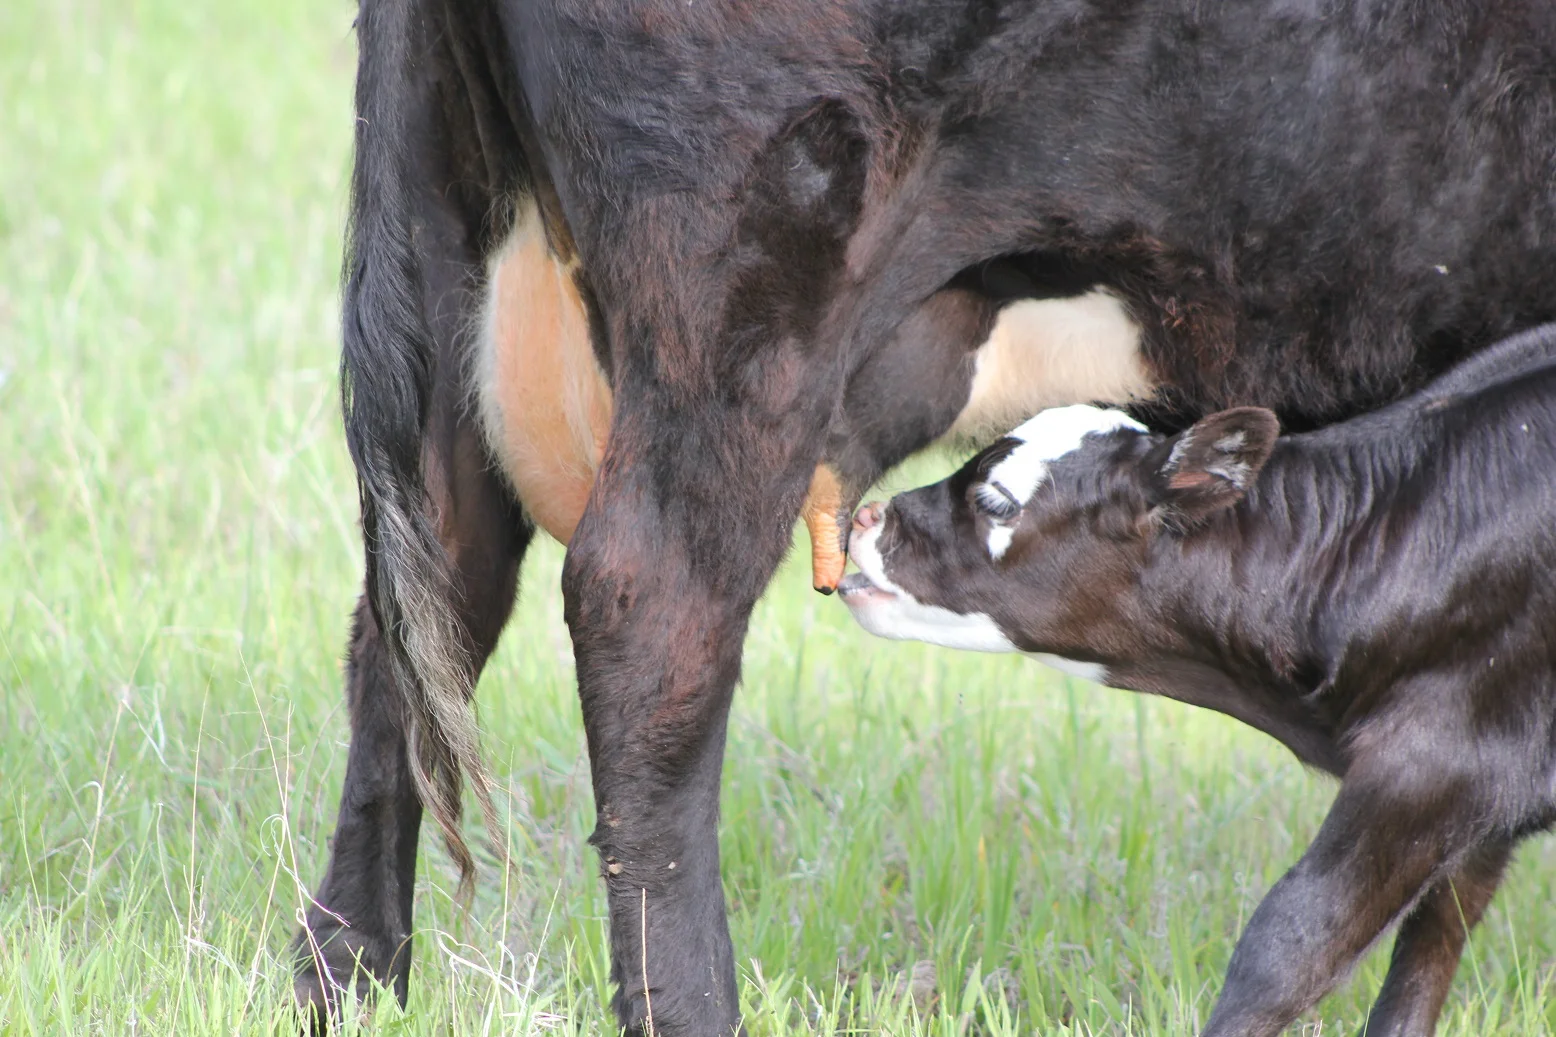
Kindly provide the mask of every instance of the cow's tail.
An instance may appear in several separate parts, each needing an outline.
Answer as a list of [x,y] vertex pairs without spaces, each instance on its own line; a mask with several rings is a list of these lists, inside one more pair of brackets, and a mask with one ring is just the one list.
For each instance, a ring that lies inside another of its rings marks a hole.
[[473,673],[467,637],[454,611],[457,591],[426,489],[422,452],[437,360],[435,343],[423,310],[423,277],[412,236],[417,192],[408,122],[427,117],[431,86],[417,79],[423,48],[417,0],[363,0],[358,16],[359,55],[354,165],[344,264],[342,395],[347,440],[357,473],[366,559],[366,593],[392,662],[414,784],[461,873],[461,894],[469,893],[475,863],[461,833],[463,773],[469,775],[495,845],[503,843],[471,704]]

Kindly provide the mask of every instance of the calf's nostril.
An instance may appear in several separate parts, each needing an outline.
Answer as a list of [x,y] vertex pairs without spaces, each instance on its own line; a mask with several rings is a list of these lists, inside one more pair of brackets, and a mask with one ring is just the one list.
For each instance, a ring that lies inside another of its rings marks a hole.
[[856,513],[853,519],[854,528],[861,531],[871,528],[880,521],[880,505],[875,502],[869,502],[862,506]]

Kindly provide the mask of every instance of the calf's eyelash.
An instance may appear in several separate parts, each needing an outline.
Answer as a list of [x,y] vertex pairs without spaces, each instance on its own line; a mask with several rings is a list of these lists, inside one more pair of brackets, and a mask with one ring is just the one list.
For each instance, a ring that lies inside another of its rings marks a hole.
[[1021,511],[1021,504],[1001,485],[990,483],[983,483],[976,487],[974,494],[974,501],[976,508],[991,517],[1000,520],[1007,520],[1016,516]]

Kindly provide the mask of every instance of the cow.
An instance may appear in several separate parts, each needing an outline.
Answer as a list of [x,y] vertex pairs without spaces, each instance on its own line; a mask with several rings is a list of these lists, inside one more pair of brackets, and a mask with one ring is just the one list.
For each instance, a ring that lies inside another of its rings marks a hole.
[[593,835],[608,896],[614,1012],[625,1029],[673,1035],[740,1031],[716,836],[720,763],[748,618],[803,516],[811,529],[815,586],[837,587],[851,515],[870,484],[892,464],[947,435],[977,442],[1054,403],[1108,402],[1165,431],[1232,404],[1270,407],[1290,429],[1313,428],[1393,401],[1486,344],[1556,317],[1556,10],[1544,0],[1264,0],[1229,6],[1185,0],[360,0],[353,174],[344,265],[342,399],[361,505],[366,580],[347,650],[350,751],[329,860],[298,937],[297,1001],[322,1026],[341,996],[364,996],[371,977],[406,996],[415,853],[425,810],[468,884],[474,861],[460,832],[463,783],[499,831],[469,699],[514,602],[519,562],[538,529],[567,542],[562,579],[598,817]]
[[1229,714],[1277,738],[1304,763],[1341,779],[1339,794],[1310,848],[1258,905],[1237,945],[1205,1034],[1277,1034],[1331,989],[1390,923],[1401,921],[1392,963],[1365,1029],[1368,1034],[1432,1034],[1467,936],[1491,901],[1517,842],[1556,823],[1556,354],[1556,325],[1501,342],[1402,402],[1319,431],[1276,439],[1278,420],[1267,408],[1241,407],[1214,413],[1175,436],[1156,435],[1121,411],[1080,405],[1043,411],[940,482],[864,507],[855,518],[849,552],[860,567],[838,589],[860,625],[881,636],[983,651],[1019,651],[1103,683],[1167,696]]

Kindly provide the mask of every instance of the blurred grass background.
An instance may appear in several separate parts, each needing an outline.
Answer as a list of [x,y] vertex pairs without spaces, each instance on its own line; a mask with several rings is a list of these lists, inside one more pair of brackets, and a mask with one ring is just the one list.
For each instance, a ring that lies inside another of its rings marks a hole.
[[[274,1034],[290,1026],[287,948],[304,897],[322,873],[347,746],[338,666],[360,569],[353,488],[337,415],[336,271],[349,155],[352,6],[341,1],[15,0],[0,7],[0,1031],[9,1034]],[[780,574],[754,622],[730,735],[722,840],[743,1001],[752,1033],[1185,1034],[1206,1019],[1239,926],[1316,829],[1333,789],[1267,740],[1217,716],[1063,679],[1031,663],[866,640],[838,604],[811,594],[802,558]],[[594,815],[557,585],[561,552],[546,542],[527,560],[520,608],[479,693],[488,753],[507,783],[519,872],[486,868],[470,914],[452,907],[453,872],[439,849],[423,849],[410,1007],[383,1004],[370,1026],[387,1034],[609,1033],[603,899],[585,837]],[[1527,845],[1459,972],[1442,1033],[1551,1033],[1556,962],[1556,855],[1546,839]],[[1386,960],[1382,950],[1302,1024],[1308,1034],[1358,1033]],[[895,480],[906,486],[931,473],[929,461]]]

